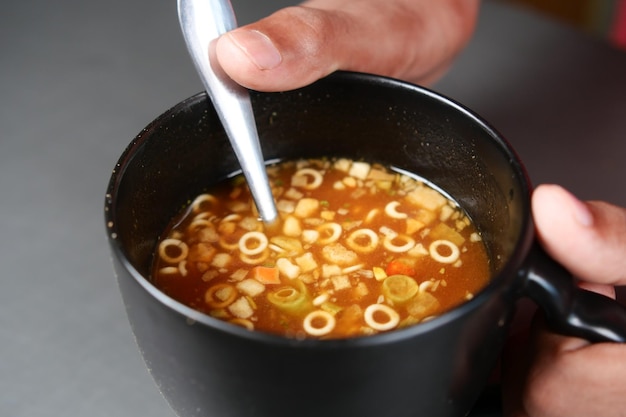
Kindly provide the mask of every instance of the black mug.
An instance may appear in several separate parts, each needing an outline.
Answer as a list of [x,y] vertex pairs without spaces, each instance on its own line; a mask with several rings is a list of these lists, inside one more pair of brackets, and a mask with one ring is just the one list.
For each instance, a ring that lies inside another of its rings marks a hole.
[[349,417],[463,416],[469,412],[486,384],[499,356],[519,297],[529,296],[541,307],[555,331],[595,341],[626,341],[626,310],[611,299],[578,289],[569,273],[544,254],[535,242],[530,206],[530,185],[521,161],[500,134],[468,109],[427,89],[383,77],[353,73],[336,73],[307,87],[284,93],[251,93],[265,160],[276,160],[332,156],[366,160],[406,170],[424,178],[446,191],[464,208],[480,230],[494,265],[493,279],[472,299],[429,322],[379,335],[340,340],[296,340],[248,330],[218,320],[191,309],[161,293],[149,280],[151,265],[159,236],[177,213],[204,189],[240,169],[217,115],[204,92],[177,104],[146,127],[122,154],[110,180],[105,203],[106,225],[118,282],[129,319],[143,358],[163,395],[179,416],[260,417]]

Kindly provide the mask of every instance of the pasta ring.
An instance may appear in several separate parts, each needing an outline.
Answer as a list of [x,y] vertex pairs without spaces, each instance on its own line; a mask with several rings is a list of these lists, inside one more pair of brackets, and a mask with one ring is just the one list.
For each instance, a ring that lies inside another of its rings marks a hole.
[[209,210],[206,208],[202,208],[203,204],[209,203],[211,207],[217,203],[217,199],[213,195],[209,194],[201,194],[192,202],[191,206],[193,213],[197,213]]
[[[221,284],[217,284],[209,288],[205,293],[205,301],[210,307],[215,308],[223,308],[231,304],[236,298],[238,293],[234,286],[229,284],[223,283]],[[230,293],[229,293],[227,298],[223,300],[214,298],[216,292],[223,289],[230,289]]]
[[[390,330],[396,327],[399,323],[400,316],[395,310],[388,306],[383,304],[372,304],[367,307],[364,312],[364,319],[367,325],[371,327],[372,329],[380,331],[385,331]],[[388,320],[384,322],[375,321],[374,316],[378,312],[385,314],[388,318]]]
[[[399,234],[395,236],[391,235],[386,237],[383,241],[383,246],[388,250],[392,252],[397,253],[407,252],[415,246],[415,240],[409,236]],[[403,239],[406,243],[400,247],[392,242],[396,239]]]
[[240,260],[247,264],[252,265],[256,265],[260,264],[265,261],[266,261],[269,256],[270,253],[269,248],[265,248],[265,250],[258,256],[250,256],[240,252],[239,256]]
[[[313,336],[323,336],[331,332],[334,328],[336,324],[335,317],[329,313],[323,310],[316,310],[309,313],[305,318],[303,322],[303,327],[305,331],[309,334]],[[325,324],[321,327],[313,326],[313,320],[317,319],[324,320]]]
[[[159,245],[158,252],[159,250],[159,256],[166,262],[174,264],[180,262],[186,258],[188,254],[188,245],[180,240],[178,239],[168,238],[170,239],[164,239]],[[169,248],[174,248],[179,252],[177,256],[175,255],[171,255],[167,252]]]
[[386,214],[390,217],[396,219],[405,219],[409,216],[405,213],[399,212],[398,213],[397,208],[400,204],[398,201],[393,201],[388,203],[385,207],[385,214]]
[[[370,229],[365,228],[356,230],[350,234],[346,240],[346,244],[352,249],[358,252],[365,253],[370,253],[374,251],[378,245],[379,241],[379,237],[375,232]],[[358,243],[359,238],[363,237],[369,240],[369,244],[365,245]]]
[[[337,241],[341,235],[342,231],[342,227],[337,223],[332,222],[330,223],[325,223],[316,228],[320,235],[318,239],[318,244],[325,245]],[[327,237],[323,237],[323,231],[328,229],[331,231],[331,235]]]
[[242,327],[248,330],[254,330],[254,325],[250,320],[241,318],[234,318],[230,320],[229,319],[229,323]]
[[323,181],[323,177],[321,173],[315,169],[307,168],[302,168],[295,173],[294,176],[308,176],[312,177],[312,181],[307,183],[303,188],[307,190],[312,190],[317,188],[321,185]]
[[[251,256],[261,254],[268,246],[268,240],[265,234],[257,231],[251,231],[246,233],[239,239],[238,244],[239,250],[245,255]],[[246,244],[251,240],[256,240],[259,244],[255,247],[251,248]]]
[[[442,240],[436,240],[431,243],[429,247],[429,252],[431,257],[435,260],[439,262],[448,264],[456,262],[459,259],[460,253],[459,247],[450,241],[441,239]],[[449,248],[451,252],[450,254],[446,256],[442,255],[437,251],[440,246],[445,246]]]

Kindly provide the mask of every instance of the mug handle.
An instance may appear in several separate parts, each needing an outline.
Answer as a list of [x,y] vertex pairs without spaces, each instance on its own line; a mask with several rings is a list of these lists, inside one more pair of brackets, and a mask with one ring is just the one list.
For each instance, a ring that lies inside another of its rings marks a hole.
[[544,312],[549,326],[556,332],[565,335],[583,338],[593,342],[626,342],[626,308],[616,301],[609,297],[579,288],[575,283],[571,274],[562,266],[554,260],[535,242],[530,252],[526,268],[519,272],[525,277],[525,286],[522,290],[523,294],[534,300]]

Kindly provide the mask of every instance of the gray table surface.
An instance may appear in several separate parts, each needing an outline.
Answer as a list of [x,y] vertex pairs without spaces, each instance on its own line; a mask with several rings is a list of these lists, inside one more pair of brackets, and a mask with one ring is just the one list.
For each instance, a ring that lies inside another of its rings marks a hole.
[[[148,1],[22,0],[4,4],[0,16],[0,234],[0,415],[18,417],[63,416],[130,416],[173,417],[173,413],[157,391],[136,349],[112,272],[103,221],[103,196],[110,172],[120,153],[140,129],[166,108],[202,89],[180,36],[174,1]],[[626,206],[625,178],[626,134],[626,54],[581,33],[525,11],[489,2],[484,5],[476,36],[448,74],[434,88],[477,111],[508,138],[525,162],[533,181],[562,183],[583,198],[608,200]],[[249,22],[291,2],[233,0],[241,23]]]

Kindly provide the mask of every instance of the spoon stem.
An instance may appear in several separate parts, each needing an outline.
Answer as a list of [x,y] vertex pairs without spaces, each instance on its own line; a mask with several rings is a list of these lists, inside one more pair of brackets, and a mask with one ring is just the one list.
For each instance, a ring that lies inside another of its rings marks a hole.
[[229,0],[178,0],[178,14],[181,27],[191,57],[227,135],[247,181],[260,216],[265,223],[272,224],[277,218],[277,212],[266,171],[250,98],[249,91],[232,80],[222,69],[215,56],[215,40],[221,35],[237,27],[234,11]]

